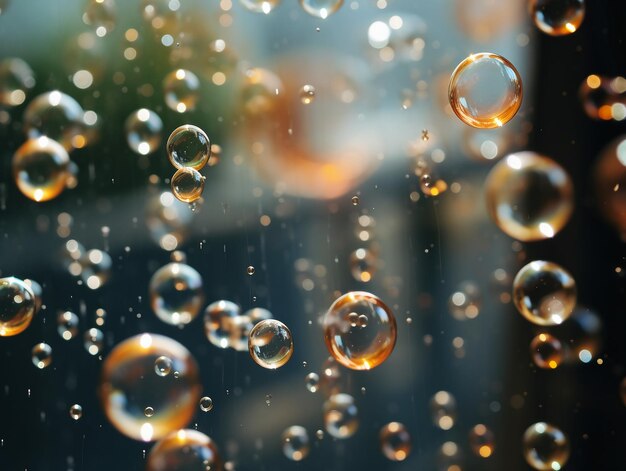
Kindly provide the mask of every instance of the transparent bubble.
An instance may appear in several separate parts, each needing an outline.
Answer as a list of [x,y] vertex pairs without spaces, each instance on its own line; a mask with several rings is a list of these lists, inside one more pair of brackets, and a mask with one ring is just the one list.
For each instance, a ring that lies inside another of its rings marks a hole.
[[[220,348],[226,348],[230,346],[230,339],[233,334],[233,319],[240,315],[240,307],[231,301],[224,300],[220,300],[210,304],[205,310],[204,319],[204,323],[205,333],[209,341],[214,345]],[[247,339],[246,341],[246,349],[247,347]]]
[[325,396],[329,397],[334,394],[339,393],[341,389],[340,385],[342,377],[340,366],[334,358],[330,355],[321,367],[319,375],[320,379],[319,384],[319,389]]
[[287,363],[293,354],[293,343],[290,330],[282,322],[272,319],[267,319],[261,321],[254,326],[249,334],[248,346],[251,357],[258,365],[268,369],[275,369],[280,367]]
[[626,241],[626,133],[611,142],[602,150],[595,165],[594,174],[595,198],[597,206],[601,213],[617,230],[622,239]]
[[69,412],[69,414],[72,419],[76,421],[80,419],[82,417],[83,411],[82,406],[78,404],[74,404],[70,407]]
[[255,273],[255,267],[253,266],[248,266],[246,270],[247,274],[251,276]]
[[143,108],[131,113],[125,122],[125,128],[128,145],[135,153],[142,155],[147,155],[156,151],[160,144],[162,139],[161,134],[163,127],[162,119],[153,111]]
[[361,282],[367,282],[371,281],[378,267],[378,256],[372,251],[364,248],[360,248],[351,253],[349,260],[351,273],[354,279]]
[[547,326],[560,324],[570,316],[576,304],[577,293],[575,281],[569,273],[557,264],[545,261],[533,261],[522,268],[515,277],[513,284],[513,300],[519,312],[528,320],[538,325]]
[[174,195],[169,191],[165,191],[150,198],[147,205],[146,212],[146,223],[149,229],[152,239],[157,243],[165,250],[173,251],[186,239],[188,232],[188,227],[193,218],[193,212],[189,210],[188,205],[176,199]]
[[74,313],[70,311],[66,311],[64,312],[60,312],[57,317],[57,331],[62,338],[67,341],[73,338],[78,334],[79,320],[78,316]]
[[90,289],[97,289],[104,285],[109,280],[113,263],[110,255],[106,252],[96,249],[92,249],[87,252],[81,257],[80,262],[82,265],[82,270],[80,274],[82,279]]
[[448,93],[451,107],[460,120],[467,124],[476,128],[492,128],[501,127],[513,118],[521,106],[522,100],[522,79],[513,64],[503,57],[492,53],[479,53],[470,55],[459,64],[450,77]]
[[114,29],[116,24],[117,9],[116,7],[115,0],[89,0],[86,5],[82,18],[83,22],[87,25],[92,26],[99,37],[103,37]]
[[7,277],[5,278],[0,278],[0,336],[5,337],[13,336],[22,332],[29,326],[36,311],[35,295],[24,281],[14,277]]
[[552,36],[561,36],[571,34],[578,30],[583,21],[585,14],[585,4],[584,0],[531,0],[529,6],[531,14],[536,26],[543,32]]
[[35,78],[34,73],[28,64],[20,58],[5,58],[0,61],[0,105],[8,107],[18,106],[24,103],[30,90],[35,86]]
[[198,92],[200,87],[200,82],[198,78],[193,72],[183,69],[178,69],[169,73],[165,78],[163,82],[163,87],[166,105],[172,110],[180,113],[184,113],[195,109],[199,96]]
[[523,453],[526,460],[531,467],[537,470],[550,470],[548,471],[560,470],[566,463],[569,457],[570,452],[569,441],[567,437],[560,429],[550,424],[543,422],[539,422],[530,426],[525,432],[523,436]]
[[242,5],[247,9],[254,12],[268,14],[280,4],[282,0],[241,0]]
[[304,104],[309,104],[313,102],[315,98],[316,91],[314,86],[307,84],[301,88],[299,93],[300,101]]
[[93,145],[100,140],[101,132],[102,119],[98,114],[91,110],[88,110],[84,112],[82,123],[82,132],[74,138],[73,142],[74,148],[82,148]]
[[166,147],[171,164],[177,169],[189,167],[200,171],[208,162],[211,154],[211,146],[209,138],[203,130],[193,125],[184,125],[175,129],[171,134],[168,139]]
[[448,307],[450,312],[455,319],[459,320],[474,319],[479,315],[482,304],[482,297],[479,287],[474,283],[470,281],[462,282],[456,291],[450,295],[448,302]]
[[169,375],[172,371],[173,363],[171,359],[166,356],[159,356],[155,361],[154,368],[155,372],[158,376],[165,377]]
[[213,408],[213,402],[211,398],[207,396],[205,396],[200,399],[200,409],[204,412],[208,412],[212,410]]
[[[194,416],[200,396],[201,387],[199,383],[198,367],[190,353],[184,346],[169,338],[153,334],[142,334],[130,338],[118,344],[105,359],[101,376],[100,395],[107,418],[120,432],[136,440],[149,441],[159,439],[171,432],[185,427]],[[155,362],[161,356],[168,357],[172,362],[172,368],[178,374],[171,374],[164,377],[154,374]],[[148,405],[154,408],[155,414],[149,418],[145,417],[144,410]]]
[[577,306],[569,317],[567,321],[554,330],[554,335],[561,339],[564,347],[563,352],[564,358],[567,362],[576,364],[586,359],[585,363],[598,355],[601,351],[603,335],[603,325],[602,320],[597,313],[583,306]]
[[74,138],[82,132],[82,127],[84,111],[77,101],[65,93],[55,90],[37,96],[30,102],[24,111],[23,122],[25,132],[29,138],[36,138],[44,136],[59,143],[68,151],[72,149]]
[[171,179],[171,184],[172,192],[179,201],[190,203],[194,202],[201,198],[205,183],[205,177],[192,167],[184,167],[178,169]]
[[250,318],[246,315],[240,315],[235,317],[234,317],[230,323],[230,331],[229,346],[237,351],[244,352],[249,351],[248,342],[249,334],[254,326]]
[[49,366],[52,362],[52,348],[48,344],[44,343],[38,343],[32,348],[31,355],[32,361],[35,366],[40,369],[43,369]]
[[223,469],[222,461],[217,447],[213,440],[204,434],[192,429],[185,429],[172,432],[154,445],[147,458],[146,471],[170,471],[174,470],[185,471],[189,470],[208,471],[219,471]]
[[449,430],[454,426],[456,419],[456,414],[457,404],[453,395],[446,391],[439,391],[430,399],[430,408],[432,419],[435,425],[443,430]]
[[463,455],[459,446],[455,442],[447,441],[442,444],[438,451],[438,470],[443,471],[449,471],[453,470],[457,471],[462,469],[461,465],[463,464]]
[[579,96],[586,114],[592,119],[608,121],[612,120],[617,121],[623,121],[626,117],[626,78],[621,76],[611,77],[593,75],[589,75],[582,83],[579,90]]
[[508,155],[493,167],[485,182],[485,191],[487,208],[491,217],[501,230],[511,237],[523,241],[535,241],[554,237],[567,223],[573,211],[573,187],[569,176],[562,167],[552,160],[532,152],[521,152]]
[[[392,352],[396,343],[397,331],[395,318],[392,312],[377,296],[364,292],[350,292],[338,298],[331,306],[324,317],[325,340],[328,349],[335,359],[344,366],[357,370],[368,370],[374,368],[384,362]],[[364,315],[368,320],[367,325],[363,326],[358,323],[350,322],[350,314]]]
[[392,461],[403,461],[407,458],[411,451],[411,438],[406,428],[402,423],[396,422],[390,422],[382,427],[379,433],[379,437],[381,449],[385,457]]
[[469,433],[469,440],[470,446],[475,455],[484,458],[488,458],[493,455],[495,448],[495,437],[492,431],[483,424],[478,424],[472,428]]
[[328,433],[335,438],[344,439],[351,437],[357,430],[359,425],[358,416],[358,410],[353,397],[347,394],[340,393],[333,395],[324,403],[323,410],[325,428]]
[[151,418],[154,414],[154,409],[151,407],[149,406],[144,409],[144,415],[149,418],[150,416]]
[[555,337],[546,333],[540,333],[531,340],[530,347],[530,353],[534,364],[540,368],[547,369],[555,369],[563,362],[563,348],[561,342]]
[[353,206],[358,206],[358,205],[360,201],[359,197],[355,195],[351,199],[351,203],[352,201]]
[[94,328],[89,328],[84,334],[83,338],[84,342],[84,346],[88,353],[94,356],[100,354],[102,350],[104,341],[104,336],[101,330]]
[[282,447],[284,455],[289,459],[293,461],[300,461],[307,457],[310,451],[310,443],[308,433],[304,427],[296,425],[287,428],[282,434]]
[[316,393],[318,391],[319,387],[320,378],[318,374],[317,374],[313,372],[308,374],[307,374],[305,378],[305,382],[307,390],[312,393]]
[[171,325],[183,326],[191,322],[198,314],[204,301],[204,295],[202,289],[203,282],[200,274],[193,268],[183,263],[171,263],[162,267],[153,274],[149,287],[151,306],[158,318]]
[[43,289],[39,283],[33,280],[29,279],[24,279],[23,281],[26,286],[30,289],[34,296],[35,308],[35,315],[41,309],[43,300],[42,302]]
[[304,11],[313,16],[318,18],[325,19],[329,16],[337,11],[343,4],[343,0],[300,0],[300,4],[304,10]]

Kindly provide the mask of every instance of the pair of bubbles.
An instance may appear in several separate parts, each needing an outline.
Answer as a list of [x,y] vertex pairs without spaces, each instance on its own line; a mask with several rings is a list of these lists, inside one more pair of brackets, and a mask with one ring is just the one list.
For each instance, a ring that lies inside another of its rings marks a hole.
[[[311,16],[322,19],[325,19],[340,9],[344,2],[344,0],[299,0],[302,9]],[[246,9],[258,13],[268,14],[281,4],[281,0],[241,0],[241,2]]]

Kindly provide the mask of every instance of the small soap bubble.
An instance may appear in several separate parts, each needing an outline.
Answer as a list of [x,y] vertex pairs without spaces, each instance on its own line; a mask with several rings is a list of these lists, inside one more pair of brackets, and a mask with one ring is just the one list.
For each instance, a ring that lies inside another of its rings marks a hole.
[[144,408],[144,415],[149,418],[153,416],[154,414],[154,410],[152,407],[148,406]]
[[193,320],[199,313],[204,300],[202,276],[192,267],[183,263],[169,263],[155,272],[150,281],[149,288],[151,307],[159,319],[168,324],[178,326],[184,326]]
[[293,343],[290,330],[280,321],[272,319],[267,319],[261,321],[255,325],[249,333],[248,346],[251,357],[256,363],[264,368],[271,369],[275,369],[280,367],[287,363],[293,354]]
[[251,276],[255,273],[255,267],[253,266],[248,266],[246,272],[247,270],[247,274]]
[[188,203],[192,203],[198,200],[202,195],[205,183],[205,178],[196,169],[189,167],[182,167],[177,170],[171,180],[171,186],[172,192],[176,198],[180,201]]
[[528,464],[533,468],[537,470],[561,470],[568,460],[570,453],[569,441],[566,435],[558,428],[550,424],[543,422],[539,422],[530,426],[525,432],[523,436],[523,453]]
[[189,167],[199,171],[206,165],[210,158],[211,154],[211,146],[209,138],[203,130],[196,126],[187,124],[176,128],[169,136],[166,146],[170,162],[175,168],[180,169],[184,167]]
[[304,104],[308,104],[312,103],[315,99],[316,93],[315,87],[311,85],[307,84],[301,88],[299,93],[300,101]]
[[172,363],[171,359],[166,356],[159,356],[155,361],[155,372],[158,376],[165,377],[171,373],[172,369]]
[[169,73],[165,78],[163,82],[163,87],[165,98],[165,103],[170,109],[179,113],[183,113],[195,110],[199,97],[200,82],[197,76],[193,72],[183,69],[178,69]]
[[324,404],[323,408],[325,429],[333,437],[339,439],[345,439],[351,437],[357,430],[359,426],[358,415],[358,410],[353,397],[347,394],[342,393],[331,396]]
[[208,412],[212,410],[213,408],[213,402],[211,398],[207,396],[205,396],[200,399],[200,409],[204,412]]
[[308,374],[307,374],[305,378],[305,382],[307,390],[312,393],[316,393],[318,391],[319,387],[320,378],[318,374],[313,372]]
[[358,206],[360,201],[359,197],[355,195],[351,199],[352,203],[354,206]]
[[536,26],[543,32],[552,36],[560,36],[572,34],[578,30],[583,21],[585,14],[585,0],[531,0],[529,6],[531,15]]
[[[27,95],[35,85],[35,78],[34,73],[30,66],[24,61],[18,58],[5,58],[0,61],[0,104],[9,107],[19,106],[25,102]],[[1,1],[0,3],[0,13],[1,11]]]
[[148,456],[145,469],[147,471],[185,470],[212,471],[219,471],[227,468],[223,464],[217,447],[214,441],[206,435],[196,430],[190,429],[171,430],[171,432],[154,445]]
[[0,337],[7,337],[16,335],[22,332],[29,326],[36,311],[35,296],[31,289],[24,281],[14,277],[8,277],[6,278],[0,278],[0,314]]
[[25,133],[31,140],[44,136],[59,143],[68,151],[72,150],[75,137],[83,133],[83,125],[84,111],[78,102],[70,96],[57,90],[55,90],[36,96],[28,105],[24,111],[23,120]]
[[114,29],[116,22],[117,10],[115,0],[88,0],[82,19],[85,24],[91,26],[95,31],[97,36],[103,37]]
[[134,152],[140,155],[147,155],[156,151],[161,142],[162,136],[163,123],[159,116],[153,111],[143,108],[134,112],[126,119],[125,128],[128,145]]
[[74,404],[70,407],[69,412],[70,416],[73,420],[77,421],[78,420],[82,417],[83,411],[82,406],[78,404]]
[[79,317],[74,313],[70,311],[66,311],[64,312],[60,312],[57,317],[57,331],[61,337],[65,340],[70,340],[75,337],[78,333],[79,323]]
[[382,427],[379,433],[379,438],[381,449],[385,457],[392,461],[403,461],[407,458],[411,451],[411,438],[406,428],[402,423],[396,422],[390,422]]
[[478,424],[470,430],[469,439],[470,446],[475,455],[485,459],[490,457],[493,455],[495,448],[495,441],[493,432],[483,424]]
[[561,342],[555,337],[546,333],[541,333],[532,339],[530,346],[530,351],[531,357],[535,365],[543,369],[555,369],[563,362],[563,348]]
[[93,356],[97,355],[101,352],[103,347],[104,337],[102,331],[96,328],[89,328],[84,334],[84,346],[88,353]]
[[310,449],[310,443],[308,433],[304,427],[295,425],[288,428],[282,433],[283,453],[287,458],[293,461],[301,461],[308,456]]
[[44,343],[37,343],[32,349],[32,361],[35,366],[40,369],[43,369],[49,366],[52,362],[52,348],[48,344]]
[[439,391],[430,399],[430,407],[432,419],[436,426],[443,430],[449,430],[454,426],[456,419],[456,400],[448,391]]
[[247,9],[252,12],[268,14],[278,6],[281,2],[281,0],[241,0],[242,5]]

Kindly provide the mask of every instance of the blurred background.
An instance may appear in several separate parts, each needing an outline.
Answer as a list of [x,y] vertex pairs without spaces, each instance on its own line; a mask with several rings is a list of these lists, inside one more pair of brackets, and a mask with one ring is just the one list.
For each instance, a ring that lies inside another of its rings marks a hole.
[[[450,0],[427,3],[408,0],[348,0],[325,20],[306,13],[298,2],[286,0],[264,15],[237,0],[116,2],[115,10],[83,0],[0,0],[0,168],[0,276],[35,279],[43,287],[43,306],[23,334],[0,339],[0,470],[142,470],[152,445],[128,439],[109,424],[97,396],[102,363],[118,342],[145,331],[166,335],[186,346],[198,362],[203,393],[214,401],[211,412],[197,411],[189,426],[212,437],[229,469],[357,469],[526,470],[521,437],[533,422],[551,422],[567,434],[572,454],[564,470],[621,469],[625,467],[626,411],[623,385],[626,329],[623,231],[626,173],[623,165],[600,164],[624,153],[626,87],[614,78],[626,75],[623,5],[608,0],[589,2],[579,31],[559,38],[541,33],[522,0]],[[217,348],[206,339],[202,313],[182,329],[157,319],[150,304],[149,280],[177,249],[201,275],[205,304],[227,298],[246,310],[263,306],[291,329],[295,348],[289,363],[274,372],[258,367],[246,352]],[[311,393],[304,384],[307,373],[319,373],[328,356],[320,320],[338,294],[358,290],[375,293],[393,310],[399,328],[396,349],[384,364],[366,373],[341,368],[341,390],[353,396],[358,409],[358,431],[345,441],[315,432],[323,429],[324,391]],[[558,162],[573,179],[575,210],[569,223],[553,239],[524,243],[511,239],[492,222],[485,208],[483,181],[495,162],[512,151],[533,150]],[[16,186],[11,163],[14,152],[25,142],[29,128],[26,110],[37,96],[56,89],[75,99],[85,113],[69,145],[73,177],[59,197],[40,203],[28,199]],[[528,350],[532,338],[541,331],[518,314],[511,301],[512,280],[521,266],[538,258],[555,261],[576,279],[579,305],[570,321],[548,330],[566,346],[563,363],[553,371],[536,367]],[[494,52],[507,58],[519,71],[524,87],[523,107],[510,123],[494,131],[465,126],[452,112],[446,95],[450,75],[460,60],[476,52]],[[173,169],[164,146],[171,131],[186,123],[204,129],[213,144],[202,200],[191,205],[177,201],[169,191]],[[390,462],[380,450],[379,429],[391,420],[404,423],[411,437],[412,453],[402,462]],[[307,428],[312,451],[299,463],[283,454],[282,432],[292,424]],[[493,434],[487,459],[473,449],[469,431],[483,423]],[[79,316],[78,332],[69,341],[59,336],[58,313],[66,310]],[[42,341],[52,348],[52,363],[42,370],[33,366],[31,349]],[[152,130],[128,117],[145,107],[163,121]],[[430,401],[438,391],[446,391],[456,399],[441,424],[441,408]],[[196,75],[198,86],[177,83],[170,74],[182,68]],[[73,421],[68,412],[73,403],[82,405],[82,418]],[[309,104],[300,90],[306,83],[316,87]],[[72,263],[90,250],[98,251],[87,263]],[[132,148],[137,135],[148,146]],[[21,58],[28,69],[8,61]]]

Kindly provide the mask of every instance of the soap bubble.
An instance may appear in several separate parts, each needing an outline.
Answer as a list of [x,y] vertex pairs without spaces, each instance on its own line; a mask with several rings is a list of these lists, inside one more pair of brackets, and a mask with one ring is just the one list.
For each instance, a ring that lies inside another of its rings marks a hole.
[[166,146],[170,162],[175,168],[180,169],[185,167],[189,167],[199,171],[208,163],[211,153],[211,146],[209,138],[203,130],[193,125],[184,125],[175,129],[169,137]]
[[560,339],[564,345],[564,359],[569,363],[580,363],[585,356],[590,360],[600,354],[603,336],[603,324],[599,315],[595,312],[585,307],[578,305],[574,310],[566,322],[554,329],[554,335]]
[[204,317],[204,323],[205,333],[209,341],[214,345],[220,348],[226,348],[230,346],[230,340],[233,328],[233,319],[240,315],[240,307],[231,301],[223,300],[212,302],[205,310]]
[[537,27],[543,32],[552,36],[561,36],[571,34],[578,30],[583,21],[585,14],[585,4],[584,0],[531,0],[529,6],[531,15]]
[[380,446],[384,455],[391,461],[403,461],[407,458],[411,451],[411,438],[406,428],[402,423],[396,422],[390,422],[382,427],[379,433]]
[[198,314],[204,301],[204,295],[202,289],[202,277],[195,269],[184,263],[169,263],[155,272],[151,279],[149,287],[151,307],[159,319],[166,323],[178,326],[184,326],[193,320]]
[[305,380],[306,387],[309,392],[314,393],[319,389],[319,384],[320,380],[319,375],[313,372],[306,375]]
[[211,398],[207,396],[205,396],[200,399],[200,409],[204,412],[208,412],[212,410],[213,408],[213,402]]
[[51,364],[52,360],[52,348],[48,344],[44,343],[37,343],[32,349],[31,355],[33,364],[39,369],[43,369],[47,367]]
[[142,155],[147,155],[156,151],[161,142],[161,133],[163,124],[159,116],[153,111],[143,108],[130,114],[125,123],[125,128],[128,145],[135,153]]
[[470,55],[460,63],[451,75],[448,92],[450,105],[460,120],[467,124],[476,128],[492,128],[501,127],[513,118],[521,106],[522,98],[522,79],[513,64],[503,57],[492,53],[479,53]]
[[563,348],[561,342],[555,337],[546,333],[542,333],[534,337],[530,345],[530,351],[534,364],[540,368],[547,369],[555,369],[563,362]]
[[482,304],[482,299],[479,287],[474,283],[470,281],[462,282],[456,291],[450,295],[448,302],[449,311],[455,319],[459,320],[474,319],[479,315]]
[[81,257],[80,262],[82,265],[82,269],[80,276],[89,288],[94,290],[99,288],[105,284],[110,278],[113,261],[108,253],[97,249],[92,249],[87,252]]
[[513,282],[513,300],[519,312],[528,320],[538,325],[547,326],[560,324],[570,316],[576,304],[577,293],[575,281],[569,273],[557,264],[545,261],[534,261],[521,268]]
[[293,343],[290,330],[281,322],[273,319],[267,319],[261,321],[252,328],[249,335],[248,345],[250,354],[254,361],[259,365],[268,369],[275,369],[280,367],[287,363],[293,354]]
[[20,279],[13,277],[8,277],[4,278],[0,278],[0,336],[5,337],[13,336],[22,332],[29,326],[36,311],[35,296],[29,287]]
[[478,424],[470,430],[469,439],[470,446],[475,455],[484,458],[488,458],[493,455],[495,448],[493,432],[483,424]]
[[67,341],[72,339],[78,334],[79,320],[78,316],[74,313],[70,311],[66,311],[64,312],[60,312],[57,317],[57,331],[62,338]]
[[435,425],[443,430],[449,430],[453,427],[456,420],[456,414],[457,404],[453,395],[446,391],[439,391],[430,399],[430,407],[432,419]]
[[[101,375],[100,396],[107,418],[120,432],[135,440],[150,441],[159,439],[171,432],[185,427],[194,416],[200,396],[201,387],[199,383],[198,367],[190,353],[184,346],[169,338],[153,334],[142,334],[130,338],[118,344],[105,359]],[[171,359],[174,373],[163,377],[155,374],[155,362],[161,355]],[[155,413],[147,419],[143,410],[148,406],[153,407]]]
[[151,197],[148,201],[146,209],[146,223],[149,229],[152,239],[159,244],[162,249],[170,251],[174,250],[186,239],[188,232],[188,227],[192,220],[194,212],[190,211],[188,205],[176,199],[172,193],[168,191],[164,191]]
[[293,461],[300,461],[307,457],[310,451],[310,445],[308,433],[304,427],[296,425],[295,426],[291,426],[282,432],[283,451],[284,455],[289,459]]
[[282,0],[241,0],[242,5],[247,9],[253,12],[268,14],[280,4]]
[[373,251],[363,248],[359,248],[350,255],[349,261],[351,274],[355,280],[362,282],[367,282],[371,281],[378,267],[378,257]]
[[69,411],[70,417],[74,420],[78,420],[82,417],[83,411],[82,406],[78,404],[74,404],[70,407]]
[[173,431],[156,443],[149,453],[146,464],[146,471],[184,471],[188,470],[219,471],[223,469],[222,461],[217,447],[211,438],[196,430],[190,429]]
[[560,470],[566,463],[569,457],[570,452],[569,441],[566,435],[558,428],[550,424],[543,422],[539,422],[530,426],[525,432],[523,438],[523,453],[526,460],[531,467],[537,470],[544,470],[548,471]]
[[199,96],[198,92],[200,88],[200,82],[198,78],[193,72],[183,69],[178,69],[169,73],[165,78],[163,82],[163,87],[166,105],[172,110],[180,113],[184,113],[195,109]]
[[554,237],[567,223],[573,211],[573,187],[569,176],[562,167],[552,160],[532,152],[521,152],[508,155],[493,167],[485,182],[485,189],[487,208],[491,217],[500,229],[508,235],[522,241],[535,241]]
[[304,11],[313,16],[318,18],[325,19],[329,16],[337,11],[343,4],[343,0],[300,0],[300,4]]
[[341,393],[333,395],[325,402],[323,407],[325,428],[328,433],[335,438],[340,439],[350,438],[357,430],[359,425],[358,416],[358,410],[355,404],[354,398],[350,395]]
[[[357,370],[368,370],[374,368],[384,362],[393,351],[396,341],[397,331],[395,318],[392,312],[377,296],[364,292],[350,292],[338,298],[331,306],[324,317],[324,323],[325,339],[328,350],[338,362],[349,368]],[[365,316],[366,322],[358,320],[361,315]],[[350,322],[352,317],[358,322]]]
[[30,90],[35,86],[35,80],[34,73],[28,64],[20,58],[5,58],[0,61],[0,105],[8,107],[18,106],[24,103]]
[[88,353],[93,356],[97,355],[101,353],[103,347],[104,337],[102,331],[96,328],[89,328],[84,334],[83,341],[84,339],[84,346]]
[[178,169],[171,180],[171,184],[172,192],[179,201],[190,203],[194,202],[201,198],[205,182],[205,177],[201,175],[198,171],[190,167],[184,167]]

